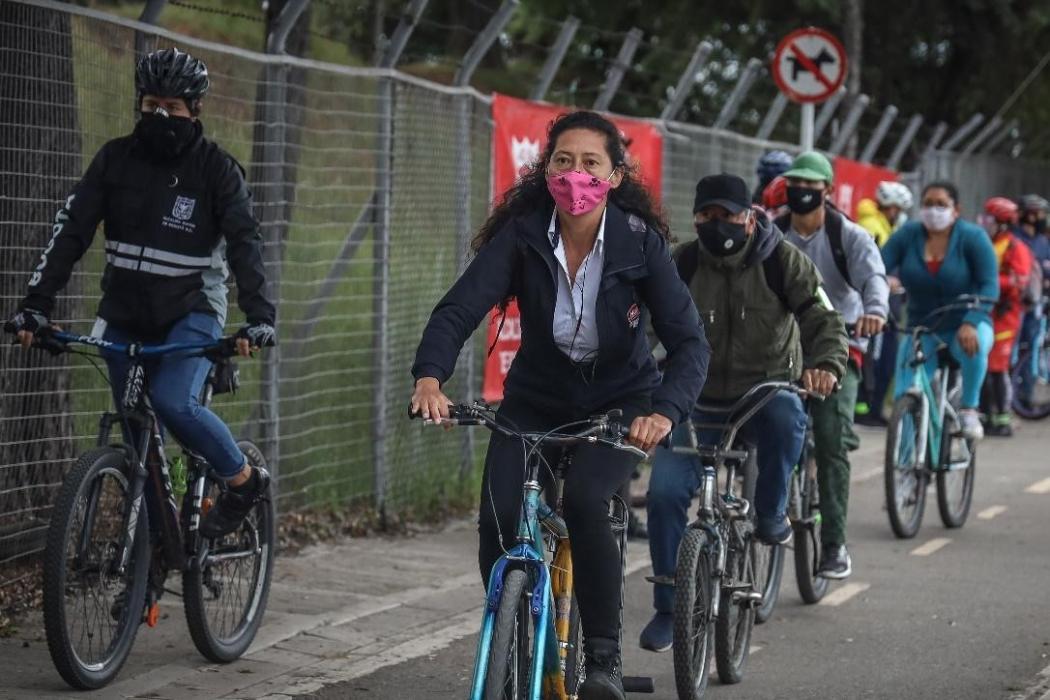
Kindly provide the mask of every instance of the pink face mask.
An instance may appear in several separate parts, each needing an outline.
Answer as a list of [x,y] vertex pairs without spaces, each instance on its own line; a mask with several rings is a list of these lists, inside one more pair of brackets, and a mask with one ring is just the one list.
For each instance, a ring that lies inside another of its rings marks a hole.
[[548,189],[554,200],[557,208],[574,216],[579,216],[593,211],[603,200],[612,186],[610,182],[581,171],[568,171],[554,175],[548,173],[547,178]]

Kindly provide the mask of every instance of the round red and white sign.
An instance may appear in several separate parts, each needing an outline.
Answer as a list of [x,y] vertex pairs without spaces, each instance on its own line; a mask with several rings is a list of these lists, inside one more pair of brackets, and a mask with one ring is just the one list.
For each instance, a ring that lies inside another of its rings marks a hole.
[[806,103],[822,102],[834,94],[844,82],[847,72],[847,57],[843,45],[835,36],[820,28],[811,27],[793,31],[780,42],[774,55],[772,66],[773,77],[779,89],[795,102]]

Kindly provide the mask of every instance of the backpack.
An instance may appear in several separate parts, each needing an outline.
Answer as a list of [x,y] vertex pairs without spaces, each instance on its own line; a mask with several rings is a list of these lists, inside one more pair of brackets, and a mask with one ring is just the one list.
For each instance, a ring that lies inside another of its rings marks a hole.
[[[834,262],[840,274],[848,286],[859,292],[860,291],[852,282],[848,267],[848,259],[843,243],[843,223],[846,217],[843,213],[828,205],[826,209],[825,224],[824,228],[828,236]],[[776,226],[786,233],[790,227],[790,212],[775,220]]]
[[[785,278],[780,251],[783,245],[791,245],[782,237],[777,243],[772,253],[762,261],[767,286],[777,297],[786,308],[797,316],[805,310],[804,308],[793,308],[789,302],[785,288]],[[681,279],[688,287],[698,266],[699,246],[699,240],[694,240],[684,246],[681,253],[676,260],[676,268]],[[808,301],[804,306],[809,306]]]

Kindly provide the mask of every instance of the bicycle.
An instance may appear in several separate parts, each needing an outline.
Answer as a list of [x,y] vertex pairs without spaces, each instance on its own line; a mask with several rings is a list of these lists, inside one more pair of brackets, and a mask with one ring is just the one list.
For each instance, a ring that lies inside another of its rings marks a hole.
[[[480,425],[511,438],[520,439],[526,451],[524,493],[516,545],[499,557],[491,572],[471,688],[471,700],[507,700],[551,698],[570,700],[576,696],[583,679],[582,627],[572,588],[572,566],[569,534],[561,513],[563,482],[572,460],[572,447],[582,444],[600,445],[644,457],[645,452],[621,441],[629,431],[618,423],[618,411],[563,425],[547,432],[521,432],[500,423],[494,411],[481,403],[450,406],[450,418],[441,421],[463,426]],[[627,504],[614,495],[610,509],[610,520],[619,542],[621,574],[621,621],[626,552]],[[554,483],[553,507],[541,499],[540,468],[549,463],[540,451],[545,448],[561,448],[561,457],[551,469]],[[654,693],[652,678],[624,676],[623,685],[626,692]],[[577,427],[584,428],[576,433],[562,432]]]
[[[812,417],[807,410],[807,428],[802,452],[792,471],[789,487],[788,514],[793,530],[793,559],[796,584],[803,602],[810,605],[818,603],[826,594],[831,581],[818,575],[822,541],[820,537],[821,519]],[[785,557],[784,546],[757,544],[769,552],[764,555],[765,567],[762,558],[756,560],[756,587],[763,591],[762,603],[756,610],[756,624],[764,623],[771,617],[779,598]],[[813,395],[809,400],[820,398]]]
[[[43,558],[43,605],[46,636],[52,661],[62,678],[76,689],[98,689],[114,679],[129,655],[141,623],[154,627],[159,621],[159,600],[165,591],[168,572],[181,571],[185,615],[193,642],[202,655],[214,662],[230,662],[242,656],[256,635],[266,606],[276,545],[275,510],[271,498],[259,502],[239,530],[219,540],[207,540],[199,534],[199,524],[225,485],[201,456],[185,449],[186,487],[180,510],[159,422],[151,406],[144,361],[174,353],[207,357],[213,361],[200,401],[207,406],[216,391],[236,389],[236,368],[228,359],[237,353],[233,337],[210,343],[178,343],[155,345],[113,343],[97,338],[41,329],[33,345],[56,354],[67,352],[96,357],[70,348],[76,345],[92,346],[103,353],[125,354],[131,361],[119,407],[101,416],[96,448],[81,455],[63,481],[52,511]],[[253,466],[266,467],[262,452],[250,441],[237,443]],[[110,444],[110,432],[118,422],[137,442]]]
[[[690,446],[673,448],[675,452],[701,456],[703,471],[699,491],[699,508],[697,516],[687,527],[678,551],[674,585],[675,589],[673,655],[677,693],[681,700],[700,700],[706,690],[713,646],[719,680],[729,685],[740,682],[747,659],[756,610],[763,602],[763,593],[756,581],[756,570],[762,569],[761,549],[767,547],[754,538],[754,523],[749,495],[754,493],[757,477],[752,448],[737,443],[736,436],[740,429],[781,390],[806,395],[803,389],[789,382],[771,381],[756,385],[730,407],[697,405],[697,410],[726,414],[726,422],[708,424],[690,421]],[[719,430],[723,437],[716,446],[701,445],[697,438],[697,430]],[[743,480],[738,478],[737,469],[750,463],[753,468],[744,470]],[[719,491],[718,474],[725,471],[723,486]]]
[[961,436],[958,412],[962,386],[957,364],[951,356],[947,344],[937,338],[938,369],[931,379],[926,368],[927,354],[923,345],[923,337],[929,335],[935,337],[936,328],[947,312],[981,308],[992,300],[964,294],[954,302],[934,310],[919,324],[901,330],[907,335],[912,354],[907,362],[915,369],[911,384],[903,390],[895,401],[887,431],[884,473],[885,496],[891,529],[898,538],[907,539],[916,536],[924,514],[927,488],[931,477],[936,477],[938,510],[945,528],[958,528],[964,524],[971,506],[976,466],[976,443]]
[[1041,330],[1036,337],[1037,345],[1033,348],[1029,340],[1019,341],[1016,358],[1011,367],[1011,409],[1019,416],[1027,420],[1040,420],[1050,416],[1050,333],[1045,332],[1046,316],[1050,309],[1044,308],[1042,316],[1038,321]]

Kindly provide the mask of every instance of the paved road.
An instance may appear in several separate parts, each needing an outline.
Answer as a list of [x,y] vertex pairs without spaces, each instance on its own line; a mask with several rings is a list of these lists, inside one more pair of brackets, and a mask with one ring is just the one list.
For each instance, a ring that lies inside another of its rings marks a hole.
[[[910,698],[1050,700],[1050,424],[1026,424],[1014,440],[985,442],[981,449],[973,514],[964,529],[947,531],[940,525],[933,501],[920,536],[906,543],[892,538],[882,506],[881,431],[864,431],[862,449],[854,455],[854,478],[850,532],[855,572],[849,583],[837,584],[822,606],[801,605],[788,561],[782,599],[772,621],[755,629],[754,648],[743,684],[729,687],[711,683],[711,698]],[[152,698],[172,700],[330,698],[357,700],[464,699],[472,667],[481,593],[476,577],[476,536],[472,522],[461,521],[435,532],[404,538],[365,538],[311,548],[299,555],[278,558],[271,602],[257,642],[246,658],[225,667],[207,663],[192,649],[176,598],[163,602],[167,619],[155,630],[142,629],[127,665],[113,686],[93,693],[68,692],[50,665],[37,616],[25,621],[16,637],[0,640],[0,698]],[[647,552],[635,544],[628,554],[635,571],[628,580],[626,666],[629,673],[655,676],[659,699],[675,698],[670,656],[639,651],[634,641],[649,615]]]
[[[1034,675],[1050,663],[1050,463],[1047,458],[1049,429],[1032,426],[1007,441],[987,441],[981,450],[973,514],[964,529],[948,531],[941,527],[933,500],[917,539],[899,542],[889,531],[883,504],[879,431],[865,431],[865,446],[855,459],[850,532],[855,572],[847,583],[837,584],[823,605],[807,606],[800,602],[789,561],[782,599],[771,621],[755,629],[752,654],[743,683],[735,686],[710,685],[709,696],[724,699],[931,698],[987,700],[1014,696],[1030,686]],[[320,698],[373,698],[422,697],[437,700],[465,698],[477,636],[470,635],[443,650],[325,689]],[[658,698],[675,698],[670,654],[656,655],[638,649],[635,640],[649,613],[649,590],[641,570],[628,579],[625,667],[628,673],[655,676]]]

